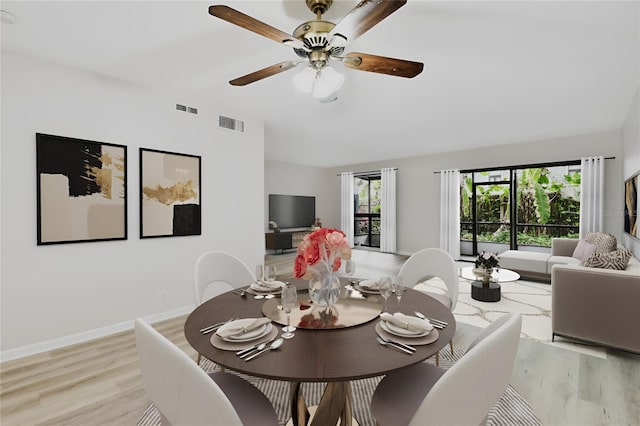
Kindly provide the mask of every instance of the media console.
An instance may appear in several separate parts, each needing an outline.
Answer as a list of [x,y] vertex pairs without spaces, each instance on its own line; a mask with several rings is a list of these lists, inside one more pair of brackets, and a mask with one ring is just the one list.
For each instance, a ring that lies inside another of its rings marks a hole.
[[280,232],[270,232],[265,234],[266,249],[277,251],[277,250],[281,250],[282,254],[286,250],[297,248],[298,245],[302,240],[310,231],[282,231]]

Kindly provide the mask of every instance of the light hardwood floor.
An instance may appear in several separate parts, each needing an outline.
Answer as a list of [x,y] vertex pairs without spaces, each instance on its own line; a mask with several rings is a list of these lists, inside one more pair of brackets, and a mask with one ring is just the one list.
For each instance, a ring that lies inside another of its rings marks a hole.
[[[3,426],[44,424],[49,425],[135,425],[150,401],[142,388],[134,337],[130,330],[100,339],[0,364],[0,422]],[[545,425],[640,425],[640,356],[614,352],[604,360],[551,347],[523,339],[516,363],[512,384],[529,402]],[[375,277],[383,275],[395,276],[406,257],[354,250],[357,267],[356,275]],[[183,328],[186,315],[153,325],[195,359],[196,355],[184,338]],[[266,262],[280,265],[280,274],[284,279],[292,274],[293,253],[289,252],[282,255],[266,255]],[[456,335],[456,343],[472,337]]]

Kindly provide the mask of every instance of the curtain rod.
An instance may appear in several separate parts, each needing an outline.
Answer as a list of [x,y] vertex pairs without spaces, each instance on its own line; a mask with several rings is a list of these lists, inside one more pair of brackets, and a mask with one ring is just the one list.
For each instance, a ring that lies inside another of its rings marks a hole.
[[[468,173],[480,171],[492,171],[512,168],[534,168],[554,166],[558,166],[576,164],[580,164],[582,160],[566,160],[568,161],[555,162],[518,165],[496,167],[482,168],[470,169],[464,170],[460,170],[461,173]],[[615,159],[617,157],[604,157],[605,160]],[[433,174],[440,174],[442,171],[434,171]]]
[[[380,170],[375,170],[373,171],[355,172],[353,172],[354,176],[364,175],[373,174],[378,174],[382,171]],[[341,173],[340,173],[336,175],[341,177]],[[393,170],[398,170],[398,168],[393,168]]]

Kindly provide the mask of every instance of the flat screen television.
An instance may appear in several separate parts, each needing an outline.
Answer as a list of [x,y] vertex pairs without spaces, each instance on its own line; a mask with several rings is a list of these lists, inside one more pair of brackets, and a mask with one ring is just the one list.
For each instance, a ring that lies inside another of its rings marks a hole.
[[640,238],[640,234],[638,216],[638,211],[640,207],[640,171],[626,180],[625,181],[624,230],[627,233],[636,238]]
[[315,221],[315,197],[311,196],[284,195],[278,194],[269,194],[269,204],[268,208],[270,221],[275,221],[280,229],[311,227]]

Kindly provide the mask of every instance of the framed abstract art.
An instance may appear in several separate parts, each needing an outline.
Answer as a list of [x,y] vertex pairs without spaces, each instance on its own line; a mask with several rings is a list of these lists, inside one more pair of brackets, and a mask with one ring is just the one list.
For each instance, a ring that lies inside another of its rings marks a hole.
[[37,225],[37,244],[39,245],[127,239],[127,147],[122,145],[37,133],[36,138]]
[[624,217],[624,231],[635,238],[640,238],[638,218],[638,212],[640,209],[640,172],[637,173],[625,180],[625,194]]
[[196,235],[201,235],[201,157],[192,155],[140,148],[140,238],[164,237]]

